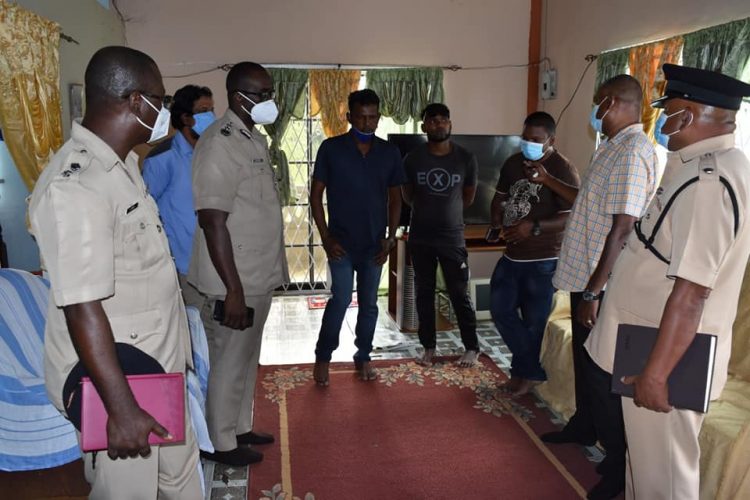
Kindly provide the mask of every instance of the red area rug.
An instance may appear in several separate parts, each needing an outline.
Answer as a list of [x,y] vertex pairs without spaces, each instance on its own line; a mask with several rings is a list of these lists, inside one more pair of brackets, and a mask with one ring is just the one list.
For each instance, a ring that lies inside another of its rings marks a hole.
[[314,386],[310,365],[260,367],[261,386],[256,393],[255,428],[276,434],[275,444],[261,448],[266,460],[251,467],[249,499],[375,500],[390,499],[580,499],[599,478],[579,447],[562,445],[551,451],[535,436],[554,428],[546,411],[538,408],[531,396],[513,400],[496,389],[507,377],[485,356],[477,366],[466,370],[447,360],[426,369],[409,360],[375,363],[380,375],[377,383],[357,381],[351,364],[332,365],[329,388]]

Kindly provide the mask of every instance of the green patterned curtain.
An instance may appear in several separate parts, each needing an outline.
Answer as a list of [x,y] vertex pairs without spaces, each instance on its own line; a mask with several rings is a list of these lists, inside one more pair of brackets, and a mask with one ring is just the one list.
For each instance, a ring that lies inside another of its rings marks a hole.
[[443,78],[443,72],[440,67],[423,68],[379,69],[367,71],[367,87],[375,91],[381,99],[380,111],[383,116],[391,117],[397,124],[405,124],[411,117],[419,121],[423,109],[430,103],[444,101]]
[[276,94],[275,101],[279,110],[279,116],[273,124],[265,125],[264,129],[271,139],[270,150],[271,163],[275,166],[279,189],[279,195],[282,205],[288,205],[296,202],[291,193],[291,187],[287,154],[281,150],[281,140],[292,117],[299,119],[304,118],[305,106],[304,94],[308,80],[308,71],[304,69],[270,68],[269,71],[273,79]]
[[750,18],[748,18],[701,30],[684,35],[683,64],[687,66],[717,71],[732,77],[741,78],[750,58]]
[[596,74],[594,92],[598,90],[602,83],[615,76],[627,73],[630,49],[626,48],[605,52],[598,55],[597,62],[597,70]]

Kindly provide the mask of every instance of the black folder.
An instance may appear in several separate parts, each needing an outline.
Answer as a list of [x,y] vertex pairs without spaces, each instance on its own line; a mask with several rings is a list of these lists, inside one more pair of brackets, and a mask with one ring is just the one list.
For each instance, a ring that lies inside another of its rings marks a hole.
[[[669,394],[669,403],[675,408],[692,410],[704,413],[708,411],[715,360],[717,337],[714,335],[698,333],[689,347],[672,372],[668,380]],[[620,324],[618,330],[612,381],[612,392],[632,398],[634,394],[634,386],[623,384],[621,378],[627,376],[638,375],[644,370],[651,352],[656,342],[658,332],[657,328],[626,324]]]

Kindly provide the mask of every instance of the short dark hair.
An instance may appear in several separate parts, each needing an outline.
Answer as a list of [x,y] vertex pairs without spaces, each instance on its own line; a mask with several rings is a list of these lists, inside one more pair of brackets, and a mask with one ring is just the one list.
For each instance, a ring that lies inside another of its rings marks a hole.
[[237,90],[241,90],[245,80],[257,72],[265,72],[266,70],[263,66],[257,63],[245,61],[234,64],[227,74],[226,83],[226,89],[229,94]]
[[186,125],[182,121],[181,116],[186,113],[192,116],[193,114],[194,103],[202,97],[212,97],[212,91],[207,87],[201,87],[194,85],[187,85],[176,91],[172,99],[172,103],[170,109],[171,120],[172,127],[179,130]]
[[376,92],[370,89],[364,89],[356,91],[349,94],[348,99],[348,107],[349,111],[352,111],[354,105],[365,106],[372,105],[379,106],[380,100]]
[[538,111],[528,115],[524,121],[524,127],[543,127],[547,132],[551,136],[555,135],[556,129],[556,124],[554,119],[549,113]]
[[443,116],[450,119],[450,113],[449,108],[445,105],[441,103],[429,103],[424,109],[421,114],[422,121],[424,121],[428,118],[431,118],[437,116]]
[[153,59],[143,52],[125,46],[109,46],[100,49],[92,56],[85,71],[85,95],[87,110],[97,106],[105,105],[124,98],[137,91],[144,91],[152,78],[160,79],[161,77],[158,67]]
[[604,82],[600,87],[600,90],[610,92],[616,97],[626,100],[636,102],[639,106],[642,104],[643,96],[642,88],[640,82],[635,78],[626,74],[621,74],[613,77]]

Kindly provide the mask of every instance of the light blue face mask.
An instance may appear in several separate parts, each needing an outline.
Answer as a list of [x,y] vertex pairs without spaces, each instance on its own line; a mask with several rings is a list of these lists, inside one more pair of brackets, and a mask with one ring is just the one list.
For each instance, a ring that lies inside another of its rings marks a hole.
[[207,112],[198,113],[193,115],[194,121],[195,119],[195,124],[192,128],[198,135],[202,135],[207,128],[217,119],[212,111],[205,111]]
[[547,142],[541,143],[534,142],[530,141],[521,140],[520,145],[521,151],[524,157],[529,160],[533,161],[537,161],[541,159],[544,155],[545,151],[544,147]]
[[599,104],[594,105],[591,113],[590,120],[591,127],[598,133],[603,133],[602,129],[603,125],[603,120],[606,115],[610,111],[611,107],[607,110],[601,118],[597,118],[598,112],[601,106],[610,96],[606,96]]
[[662,112],[655,124],[654,135],[657,143],[668,149],[669,140],[670,136],[674,135],[680,132],[682,129],[678,129],[670,133],[663,133],[662,129],[667,120],[672,117],[685,111],[685,109],[682,109],[670,115],[666,114],[666,111]]
[[371,142],[375,134],[374,132],[368,132],[370,133],[363,132],[353,126],[351,128],[354,132],[355,136],[359,142],[367,143]]

